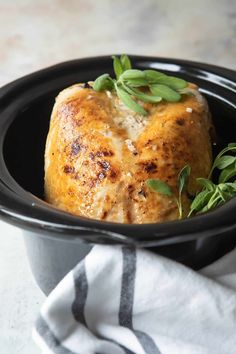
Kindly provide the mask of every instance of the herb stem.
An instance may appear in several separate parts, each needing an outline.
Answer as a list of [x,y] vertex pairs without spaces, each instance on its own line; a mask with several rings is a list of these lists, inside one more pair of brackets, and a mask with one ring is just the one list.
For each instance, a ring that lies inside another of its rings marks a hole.
[[183,211],[181,198],[181,194],[179,192],[179,197],[177,198],[176,196],[175,199],[178,209],[179,215],[178,219],[180,219],[178,220],[182,219],[183,215]]

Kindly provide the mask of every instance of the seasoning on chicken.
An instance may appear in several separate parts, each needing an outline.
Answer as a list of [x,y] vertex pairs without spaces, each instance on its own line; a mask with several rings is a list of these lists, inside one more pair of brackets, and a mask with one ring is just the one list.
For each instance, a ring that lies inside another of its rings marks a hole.
[[178,219],[178,211],[174,197],[169,197],[153,192],[145,183],[149,178],[158,179],[168,183],[177,195],[177,177],[180,170],[186,165],[191,166],[191,173],[187,189],[183,196],[183,216],[188,214],[190,202],[189,195],[194,195],[198,188],[196,181],[196,177],[207,177],[211,167],[212,161],[210,132],[212,125],[207,103],[195,85],[189,83],[188,87],[193,95],[183,95],[180,102],[140,103],[148,113],[146,116],[140,115],[127,108],[120,100],[114,91],[95,92],[89,85],[77,84],[62,91],[57,98],[52,114],[50,128],[47,140],[45,155],[45,195],[48,202],[63,210],[76,215],[107,221],[123,223],[150,223],[161,222]]

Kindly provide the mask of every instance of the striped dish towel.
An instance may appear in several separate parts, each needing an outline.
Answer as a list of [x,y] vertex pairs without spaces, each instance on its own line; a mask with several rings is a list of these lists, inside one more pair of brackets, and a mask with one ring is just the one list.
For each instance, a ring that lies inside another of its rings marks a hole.
[[144,250],[136,250],[132,248],[117,246],[95,246],[85,259],[76,266],[60,283],[45,301],[33,331],[33,337],[44,353],[69,354],[236,354],[236,249],[214,264],[197,273],[180,264]]

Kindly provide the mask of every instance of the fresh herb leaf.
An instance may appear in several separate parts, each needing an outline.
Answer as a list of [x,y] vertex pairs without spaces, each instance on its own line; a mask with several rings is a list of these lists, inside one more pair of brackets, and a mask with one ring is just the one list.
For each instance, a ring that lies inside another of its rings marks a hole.
[[207,179],[208,178],[197,178],[196,180],[198,184],[205,188],[205,189],[209,191],[213,191],[216,187],[216,186],[212,181]]
[[216,163],[215,164],[215,168],[217,168],[221,170],[224,169],[229,166],[236,162],[236,158],[230,155],[225,155],[217,159]]
[[[201,192],[197,194],[191,204],[189,216],[194,213],[201,213],[212,209],[224,203],[232,198],[236,196],[236,182],[227,182],[236,176],[236,157],[231,155],[225,155],[225,153],[230,152],[236,154],[236,143],[231,143],[218,154],[215,159],[208,179],[202,178],[198,178],[197,181],[203,188]],[[215,184],[209,179],[213,172],[215,168],[218,168],[221,172],[219,176],[218,184]]]
[[175,91],[171,88],[165,85],[160,84],[150,85],[150,89],[153,94],[161,97],[165,100],[169,102],[177,102],[181,99],[181,95],[177,92]]
[[144,102],[156,103],[161,101],[162,99],[162,98],[158,96],[150,95],[146,94],[139,90],[134,88],[131,88],[125,84],[123,84],[124,89],[130,94],[133,95],[139,99]]
[[236,143],[229,143],[227,147],[222,150],[216,157],[212,166],[211,170],[209,174],[208,179],[210,179],[214,170],[217,166],[218,165],[221,158],[226,152],[236,153]]
[[227,190],[231,193],[232,193],[236,192],[236,182],[230,183],[232,182],[226,182],[228,183],[220,184],[220,188],[224,189],[227,188]]
[[161,78],[159,81],[160,84],[162,84],[166,85],[175,90],[183,89],[187,87],[187,82],[185,80],[175,77],[170,76],[166,76],[166,78]]
[[186,189],[188,180],[190,175],[191,169],[192,168],[188,165],[185,165],[180,172],[178,176],[178,185],[180,194]]
[[187,82],[184,80],[176,77],[168,76],[160,72],[153,70],[144,70],[145,75],[150,85],[151,84],[162,84],[168,86],[173,89],[175,90],[179,90],[184,89],[187,87]]
[[96,91],[109,90],[114,88],[114,84],[112,80],[109,75],[110,74],[104,74],[100,76],[95,80],[95,81],[93,85],[93,89]]
[[117,81],[125,69],[123,67],[121,61],[118,57],[114,56],[112,56],[113,60],[113,67],[116,77]]
[[122,54],[120,58],[121,63],[122,65],[123,71],[128,70],[132,68],[130,59],[129,58],[126,54]]
[[[222,197],[220,193],[219,192],[218,186],[216,186],[216,188],[209,201],[208,201],[206,210],[209,210],[214,208],[222,202]],[[223,201],[225,201],[224,199]]]
[[123,84],[123,82],[130,86],[131,87],[136,87],[147,86],[148,84],[145,75],[143,71],[134,69],[129,69],[131,70],[127,70],[121,75],[120,80]]
[[160,80],[163,80],[168,77],[164,74],[158,71],[152,70],[145,70],[142,72],[144,72],[146,79],[147,80],[149,84],[156,84],[160,83]]
[[224,183],[228,181],[233,177],[236,176],[236,163],[235,163],[231,165],[230,165],[224,169],[221,173],[219,177],[219,183]]
[[124,71],[121,77],[121,80],[125,80],[140,79],[144,79],[146,83],[147,83],[144,72],[140,70],[135,69],[132,69]]
[[189,165],[185,165],[180,172],[178,176],[178,185],[179,193],[178,197],[177,204],[179,211],[179,219],[181,219],[183,214],[182,201],[182,194],[185,190],[187,187],[188,180],[190,175],[191,169]]
[[137,113],[144,115],[147,115],[147,113],[142,106],[141,106],[134,100],[132,98],[124,89],[120,87],[116,84],[116,91],[118,96],[123,103],[129,108]]
[[208,191],[214,190],[215,185],[214,184],[212,181],[205,178],[197,178],[196,180],[198,184],[199,184],[203,187],[204,187],[208,190],[210,190]]
[[160,180],[156,179],[148,179],[146,182],[146,183],[153,191],[161,194],[167,196],[171,197],[173,194],[171,187],[166,183]]
[[131,88],[135,88],[148,86],[147,85],[147,83],[145,78],[141,79],[143,78],[133,78],[135,79],[124,80],[123,79],[122,84],[123,82]]
[[189,165],[187,165],[183,167],[178,176],[178,180],[177,182],[179,191],[178,198],[174,195],[172,190],[170,186],[166,183],[160,180],[156,179],[147,179],[146,183],[152,190],[159,193],[170,197],[173,196],[177,205],[179,213],[179,219],[181,219],[183,215],[182,200],[182,194],[186,188],[187,186],[188,180],[190,175],[191,169]]
[[202,211],[203,209],[208,203],[214,192],[214,191],[204,190],[202,191],[196,195],[194,199],[191,204],[190,209],[190,213],[189,211],[188,218],[193,212],[197,213]]

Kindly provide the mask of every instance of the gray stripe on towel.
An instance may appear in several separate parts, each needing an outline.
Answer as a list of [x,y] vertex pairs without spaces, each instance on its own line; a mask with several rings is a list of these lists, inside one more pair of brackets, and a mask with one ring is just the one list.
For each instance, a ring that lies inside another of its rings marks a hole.
[[83,262],[79,264],[80,265],[76,267],[73,272],[74,280],[75,294],[75,298],[72,304],[72,313],[75,319],[79,322],[87,327],[85,317],[84,310],[88,292],[88,284],[85,265],[85,264],[84,260]]
[[134,332],[145,351],[149,354],[161,354],[160,350],[158,348],[153,340],[150,336],[143,332],[142,331],[134,330]]
[[127,247],[122,247],[123,263],[122,283],[121,288],[121,294],[119,314],[119,324],[132,330],[138,339],[143,348],[147,354],[162,354],[151,337],[142,331],[136,330],[133,327],[133,322],[132,318],[133,314],[134,288],[135,290],[136,265],[136,252],[135,248]]
[[37,332],[51,350],[56,354],[79,354],[74,352],[69,350],[63,346],[61,344],[57,337],[55,336],[44,319],[41,316],[37,319],[35,328]]
[[[90,330],[87,325],[86,322],[85,315],[84,311],[88,293],[88,282],[86,272],[85,261],[81,261],[83,262],[79,264],[79,266],[75,268],[73,272],[74,280],[75,294],[75,298],[72,304],[72,313],[76,321],[82,324],[87,328]],[[116,345],[120,348],[126,353],[124,354],[134,354],[115,341],[104,337],[100,337],[96,334],[97,338],[102,340],[106,340]]]
[[119,319],[119,325],[129,328],[133,328],[132,317],[133,309],[134,289],[135,285],[136,263],[136,252],[134,248],[122,247],[123,264],[122,275],[121,294],[120,298]]

